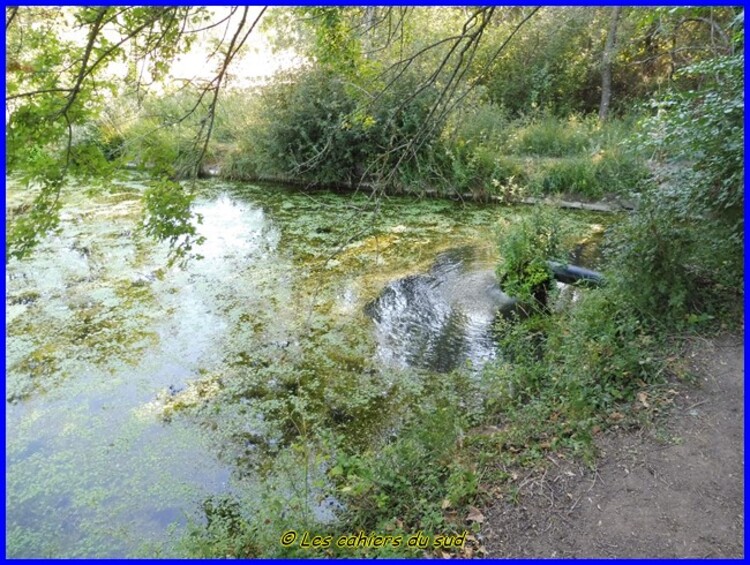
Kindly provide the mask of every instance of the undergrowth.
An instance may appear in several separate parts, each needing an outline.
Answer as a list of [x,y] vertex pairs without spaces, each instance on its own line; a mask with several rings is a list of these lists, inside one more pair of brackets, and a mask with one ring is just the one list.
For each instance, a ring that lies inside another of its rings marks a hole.
[[[213,139],[204,158],[203,170],[216,170],[223,178],[235,180],[291,180],[308,185],[357,186],[360,182],[374,183],[393,191],[420,194],[494,196],[512,200],[521,196],[566,194],[591,200],[640,190],[648,174],[643,153],[625,142],[638,129],[635,115],[600,123],[595,116],[573,116],[563,118],[540,112],[511,119],[503,108],[486,102],[474,102],[443,124],[436,124],[431,138],[410,158],[402,160],[392,152],[381,154],[389,143],[408,138],[422,118],[430,98],[419,98],[395,116],[389,113],[394,100],[384,100],[381,108],[360,109],[345,84],[324,73],[308,72],[258,91],[234,92],[220,100]],[[120,158],[178,177],[190,176],[186,165],[194,155],[186,124],[173,124],[184,102],[183,97],[173,96],[146,105],[142,115],[100,125],[102,139],[111,139]]]

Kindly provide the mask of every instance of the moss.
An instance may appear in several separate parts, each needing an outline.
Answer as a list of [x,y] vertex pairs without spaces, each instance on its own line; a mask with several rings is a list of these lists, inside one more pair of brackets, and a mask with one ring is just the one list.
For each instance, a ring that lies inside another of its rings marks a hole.
[[37,301],[40,297],[40,293],[32,290],[33,291],[24,291],[8,297],[7,302],[12,305],[28,305],[33,303]]

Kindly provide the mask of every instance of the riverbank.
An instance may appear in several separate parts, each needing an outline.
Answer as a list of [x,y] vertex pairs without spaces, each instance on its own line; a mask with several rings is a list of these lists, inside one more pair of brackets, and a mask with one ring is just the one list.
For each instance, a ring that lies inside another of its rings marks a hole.
[[589,466],[551,454],[548,464],[522,477],[516,502],[501,497],[488,505],[482,530],[488,557],[502,558],[738,558],[743,556],[743,446],[744,358],[743,336],[726,334],[715,338],[690,338],[681,356],[672,360],[673,375],[655,397],[638,396],[633,409],[660,414],[654,422],[645,427],[626,421],[595,437],[597,459]]

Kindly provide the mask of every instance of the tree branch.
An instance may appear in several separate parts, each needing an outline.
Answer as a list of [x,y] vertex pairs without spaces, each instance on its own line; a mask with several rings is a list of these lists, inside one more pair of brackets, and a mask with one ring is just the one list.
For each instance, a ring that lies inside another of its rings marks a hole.
[[[222,84],[226,77],[227,70],[233,59],[239,51],[244,45],[250,35],[268,8],[264,6],[248,29],[240,39],[240,36],[244,28],[248,13],[248,7],[244,7],[242,19],[230,43],[225,56],[223,64],[218,74],[212,83],[213,96],[209,106],[207,121],[207,128],[205,134],[205,139],[201,151],[196,160],[194,171],[194,175],[197,176],[202,162],[207,151],[215,119],[216,108]],[[204,126],[201,126],[197,140],[203,134]]]
[[[393,180],[400,167],[407,159],[415,157],[417,153],[439,124],[478,84],[477,80],[468,85],[467,89],[457,98],[453,98],[461,79],[468,70],[479,42],[489,19],[488,17],[482,26],[475,34],[473,41],[476,42],[467,60],[468,64],[458,65],[454,68],[451,78],[443,89],[438,100],[434,103],[419,129],[407,142],[388,151],[383,164],[387,164],[387,155],[394,154],[399,154],[397,161],[381,179],[381,183],[384,187],[389,185]],[[478,73],[477,78],[482,78],[519,30],[539,11],[541,7],[535,7],[513,30],[506,39],[493,54]],[[450,53],[444,59],[440,68],[446,66]],[[462,50],[461,55],[466,54],[469,44]]]
[[6,20],[6,32],[7,32],[11,24],[14,20],[18,13],[19,8],[17,7],[9,7],[8,10],[8,16]]
[[78,75],[72,88],[66,104],[63,108],[57,115],[62,116],[66,115],[77,97],[80,91],[83,82],[89,71],[87,73],[87,67],[90,56],[97,38],[101,30],[104,17],[109,9],[105,7],[99,9],[96,19],[92,24],[87,43],[81,62],[81,67]]

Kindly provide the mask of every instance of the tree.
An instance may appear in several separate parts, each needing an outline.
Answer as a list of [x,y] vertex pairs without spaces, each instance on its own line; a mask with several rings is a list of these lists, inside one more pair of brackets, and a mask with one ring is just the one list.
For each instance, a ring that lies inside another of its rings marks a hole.
[[[420,157],[438,135],[447,118],[477,86],[486,81],[495,64],[522,27],[533,18],[540,8],[503,10],[497,7],[451,8],[437,12],[432,9],[420,10],[390,7],[377,9],[347,8],[304,8],[293,11],[280,23],[298,31],[283,34],[288,37],[303,38],[300,48],[321,66],[345,78],[358,107],[345,121],[349,124],[352,117],[363,122],[374,119],[379,107],[397,91],[395,103],[391,105],[387,142],[381,144],[378,156],[368,166],[369,178],[373,185],[381,188],[392,186],[405,167],[418,164]],[[399,118],[405,116],[408,108],[419,108],[419,122],[405,134]],[[432,94],[427,108],[419,102]],[[403,83],[410,83],[405,93]],[[378,54],[377,60],[370,57],[374,53]],[[301,22],[302,31],[295,27]]]
[[602,122],[607,120],[609,113],[610,102],[612,93],[612,65],[616,49],[616,39],[618,24],[622,10],[622,7],[613,7],[612,12],[610,26],[608,31],[602,59],[602,91],[599,118]]
[[[225,82],[228,66],[244,45],[263,13],[251,19],[248,7],[232,8],[228,16],[211,24],[208,9],[188,7],[106,7],[49,8],[11,7],[6,10],[6,105],[8,116],[6,131],[6,171],[19,175],[28,188],[37,192],[29,212],[12,219],[6,242],[6,258],[22,258],[30,252],[42,236],[57,227],[61,188],[69,175],[93,180],[112,174],[116,168],[102,143],[85,135],[85,126],[98,118],[107,97],[119,95],[117,75],[110,70],[114,62],[128,65],[127,81],[137,89],[146,88],[148,78],[155,82],[166,74],[174,57],[188,49],[198,33],[222,25],[226,25],[229,39],[213,52],[219,61],[215,76],[199,86],[196,104],[179,121],[200,110],[205,114],[196,132],[192,147],[191,172],[195,177],[206,151],[213,127],[219,94]],[[146,197],[146,206],[151,219],[145,224],[147,232],[161,239],[169,240],[176,258],[186,257],[196,239],[189,211],[190,201],[170,179],[169,167],[159,168]],[[166,212],[174,215],[175,221],[163,222],[159,219]]]

